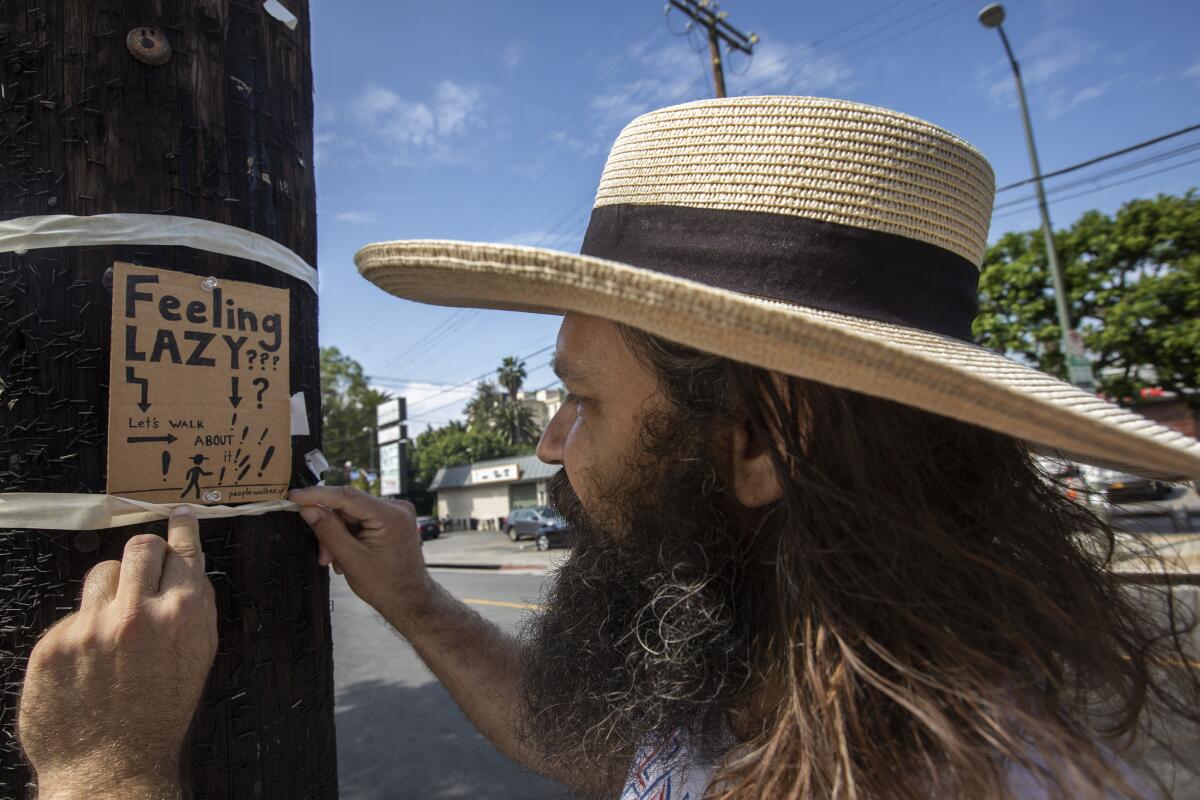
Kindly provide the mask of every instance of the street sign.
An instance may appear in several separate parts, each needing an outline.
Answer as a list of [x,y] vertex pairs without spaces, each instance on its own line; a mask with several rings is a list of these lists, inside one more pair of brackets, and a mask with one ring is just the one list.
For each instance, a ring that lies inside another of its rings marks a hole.
[[377,444],[382,445],[408,438],[406,425],[398,424],[396,425],[391,425],[385,428],[381,428],[377,430]]
[[1077,330],[1070,330],[1066,338],[1066,362],[1069,380],[1072,384],[1083,387],[1095,387],[1095,381],[1090,360],[1086,355],[1082,334]]
[[406,419],[406,399],[402,397],[399,397],[390,399],[377,406],[377,428],[381,429],[399,422]]
[[519,466],[515,463],[506,465],[472,469],[470,475],[470,485],[515,480],[520,477]]
[[390,496],[398,496],[404,494],[406,489],[404,478],[405,457],[404,442],[399,441],[384,445],[379,448],[380,470],[380,495],[385,497]]

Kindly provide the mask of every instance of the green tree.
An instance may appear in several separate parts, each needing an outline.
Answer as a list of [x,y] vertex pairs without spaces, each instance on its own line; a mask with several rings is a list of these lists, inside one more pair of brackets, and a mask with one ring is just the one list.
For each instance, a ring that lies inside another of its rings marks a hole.
[[454,421],[440,428],[428,430],[417,436],[411,457],[412,476],[415,487],[420,491],[427,488],[439,468],[517,454],[517,449],[505,441],[497,432],[490,430],[473,430],[462,422]]
[[467,417],[469,427],[474,430],[487,430],[493,427],[492,422],[497,408],[505,399],[498,390],[496,385],[488,381],[482,381],[477,384],[475,396],[464,406],[464,411]]
[[513,357],[505,357],[497,371],[497,382],[507,390],[509,400],[515,402],[524,380],[527,376],[525,362]]
[[530,448],[537,443],[541,433],[531,409],[520,402],[506,399],[495,408],[490,424],[493,430],[500,434],[503,440],[515,447],[524,446]]
[[[1200,386],[1200,199],[1194,189],[1182,196],[1165,195],[1127,202],[1112,217],[1096,211],[1086,212],[1070,229],[1055,234],[1072,322],[1081,332],[1102,392],[1117,399],[1137,397],[1139,389],[1153,384],[1186,395]],[[1054,375],[1066,376],[1050,276],[1040,232],[1008,233],[987,250],[980,278],[980,313],[972,329],[977,342],[998,352],[1017,355]]]
[[370,431],[364,432],[364,428],[374,429],[377,405],[390,398],[388,394],[370,388],[360,364],[334,347],[320,349],[321,391],[323,428],[322,449],[327,459],[333,467],[325,476],[330,483],[344,483],[342,465],[347,461],[364,469],[371,464],[371,450],[375,444]]

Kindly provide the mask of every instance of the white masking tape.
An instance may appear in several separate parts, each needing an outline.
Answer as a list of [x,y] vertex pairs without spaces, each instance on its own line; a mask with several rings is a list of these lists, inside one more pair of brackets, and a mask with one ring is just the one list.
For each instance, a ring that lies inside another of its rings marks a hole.
[[23,253],[31,249],[68,246],[89,246],[141,244],[167,246],[185,246],[204,251],[255,261],[303,281],[316,291],[318,284],[317,271],[295,253],[272,239],[247,230],[207,220],[169,215],[120,213],[85,216],[65,215],[32,216],[0,221],[0,252]]
[[264,9],[272,16],[276,19],[284,23],[288,28],[293,30],[297,27],[298,21],[297,17],[277,0],[266,0],[263,5]]
[[157,504],[109,495],[64,493],[0,493],[0,528],[25,528],[59,530],[97,530],[146,523],[168,518],[175,507],[189,505],[199,519],[252,516],[278,511],[298,511],[299,505],[284,499],[258,502],[235,506],[206,506],[180,503]]
[[297,392],[290,397],[290,434],[293,436],[305,436],[310,435],[305,396],[303,392]]

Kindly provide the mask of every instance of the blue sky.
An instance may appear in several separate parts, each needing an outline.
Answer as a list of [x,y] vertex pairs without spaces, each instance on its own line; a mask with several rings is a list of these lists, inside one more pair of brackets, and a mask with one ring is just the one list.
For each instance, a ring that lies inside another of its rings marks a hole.
[[[473,384],[454,386],[494,368],[505,355],[528,355],[529,389],[555,384],[547,365],[558,319],[549,316],[428,307],[387,296],[358,276],[351,258],[368,242],[410,238],[447,238],[521,243],[577,252],[608,147],[622,126],[639,112],[713,95],[700,35],[686,32],[682,16],[653,0],[615,0],[610,3],[440,0],[436,3],[313,0],[321,339],[360,361],[379,387],[408,396],[412,434],[456,417]],[[938,123],[976,145],[992,162],[1000,187],[1031,175],[1011,74],[997,35],[976,22],[981,0],[862,0],[826,4],[792,0],[725,0],[730,23],[761,38],[751,59],[736,53],[726,61],[729,94],[806,94],[839,97],[889,107]],[[1200,3],[1177,0],[1013,0],[1005,27],[1024,73],[1043,171],[1047,172],[1200,121]],[[1130,198],[1181,192],[1200,183],[1200,152],[1183,152],[1106,178],[1104,171],[1200,142],[1198,132],[1047,184],[1055,226],[1064,228],[1089,208],[1111,211]],[[998,208],[991,235],[1037,227],[1036,208],[1027,202]],[[1030,193],[1021,188],[999,195],[998,203],[1019,201]]]

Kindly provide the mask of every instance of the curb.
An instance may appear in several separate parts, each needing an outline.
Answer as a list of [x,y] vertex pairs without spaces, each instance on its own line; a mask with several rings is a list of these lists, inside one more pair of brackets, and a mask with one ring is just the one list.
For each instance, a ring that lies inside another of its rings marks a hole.
[[432,569],[457,569],[503,571],[535,571],[544,572],[547,568],[547,564],[515,564],[452,562],[426,562],[425,567]]

